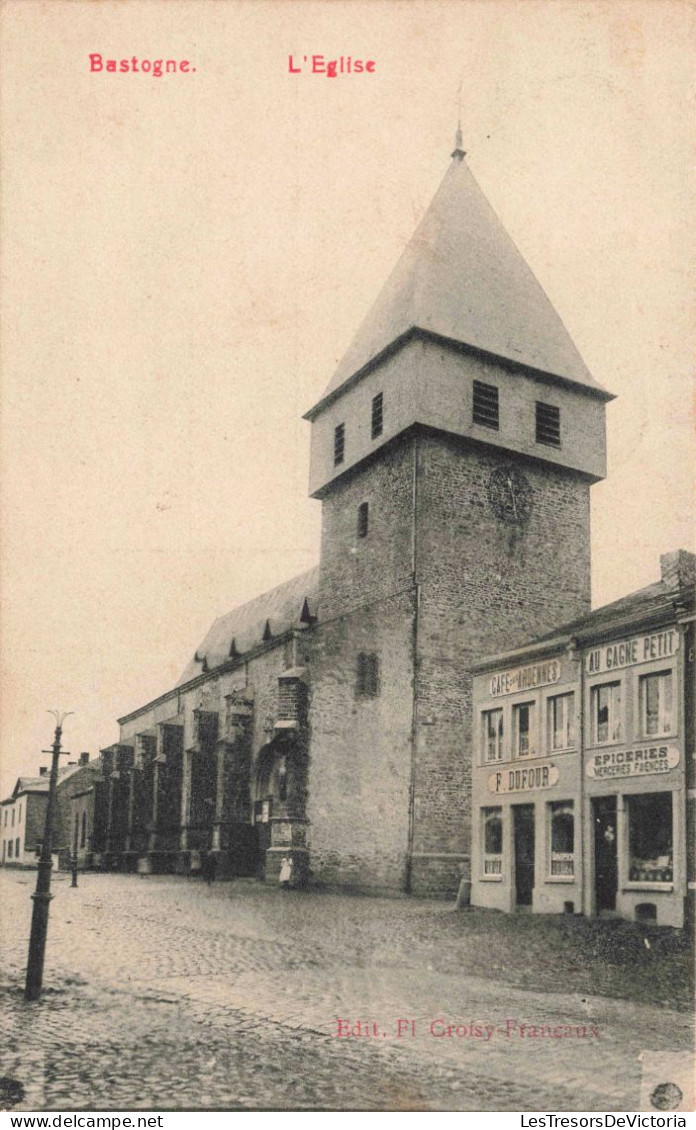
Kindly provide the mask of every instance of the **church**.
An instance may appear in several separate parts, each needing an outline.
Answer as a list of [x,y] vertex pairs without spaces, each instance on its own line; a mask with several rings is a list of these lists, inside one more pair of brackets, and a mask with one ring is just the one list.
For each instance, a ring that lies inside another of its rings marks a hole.
[[507,652],[590,612],[590,489],[605,476],[605,406],[612,396],[593,379],[549,300],[491,208],[467,165],[459,132],[448,169],[429,208],[320,399],[305,415],[311,426],[310,495],[323,507],[319,566],[215,620],[175,687],[120,719],[120,741],[102,752],[104,779],[95,802],[101,815],[93,863],[103,867],[189,873],[214,856],[219,877],[253,875],[276,881],[283,864],[296,885],[308,882],[395,894],[450,896],[471,871],[473,668],[487,656]]

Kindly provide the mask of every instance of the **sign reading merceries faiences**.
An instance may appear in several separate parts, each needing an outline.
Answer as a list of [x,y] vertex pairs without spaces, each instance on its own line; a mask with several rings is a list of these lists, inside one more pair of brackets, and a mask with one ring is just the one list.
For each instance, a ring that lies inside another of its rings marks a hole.
[[505,671],[492,675],[490,681],[490,693],[492,697],[510,694],[533,689],[555,683],[561,678],[561,659],[552,659],[543,662]]
[[552,763],[546,762],[532,766],[498,771],[491,774],[488,778],[488,790],[493,793],[518,793],[550,788],[557,784],[559,779],[559,769]]
[[662,632],[633,637],[627,640],[606,644],[589,652],[585,659],[585,668],[588,674],[598,674],[658,659],[669,658],[677,652],[679,647],[679,632],[673,628]]
[[677,747],[665,745],[655,745],[626,750],[607,751],[595,754],[586,764],[586,776],[597,779],[640,776],[667,772],[679,765],[680,753]]

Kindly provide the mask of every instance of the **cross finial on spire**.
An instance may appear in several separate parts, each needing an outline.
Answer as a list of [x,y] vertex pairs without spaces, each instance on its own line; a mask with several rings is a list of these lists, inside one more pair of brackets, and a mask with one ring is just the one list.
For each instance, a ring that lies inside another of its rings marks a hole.
[[462,82],[460,81],[457,92],[458,96],[458,112],[457,127],[455,137],[455,148],[451,156],[461,160],[467,155],[463,149],[463,142],[461,124],[461,98]]

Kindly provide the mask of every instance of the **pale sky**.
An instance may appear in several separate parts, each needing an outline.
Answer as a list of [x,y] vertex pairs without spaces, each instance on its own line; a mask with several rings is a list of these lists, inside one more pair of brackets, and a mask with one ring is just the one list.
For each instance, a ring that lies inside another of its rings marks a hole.
[[[3,17],[2,648],[2,796],[21,772],[36,772],[52,739],[51,707],[74,711],[63,736],[73,755],[110,744],[118,737],[116,719],[171,687],[216,616],[317,563],[321,504],[307,498],[309,426],[300,416],[318,397],[445,174],[453,144],[460,81],[464,146],[478,182],[556,307],[594,377],[618,396],[608,409],[609,478],[593,489],[593,597],[595,606],[658,579],[660,552],[694,547],[692,401],[694,318],[694,6],[667,0],[601,3],[519,0],[252,2],[229,0],[100,2],[5,0]],[[114,58],[189,59],[196,72],[165,76],[89,73],[91,52]],[[337,77],[288,73],[288,55],[375,59],[375,73]]]

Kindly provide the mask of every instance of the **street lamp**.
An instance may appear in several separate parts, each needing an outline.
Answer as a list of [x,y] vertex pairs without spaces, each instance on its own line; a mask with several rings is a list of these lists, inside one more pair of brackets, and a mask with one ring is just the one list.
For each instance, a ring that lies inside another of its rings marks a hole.
[[56,792],[63,721],[73,712],[61,713],[57,710],[47,711],[55,717],[56,724],[52,749],[52,759],[44,833],[38,865],[37,882],[35,892],[32,896],[33,906],[25,989],[25,999],[30,1000],[38,1000],[41,994],[50,902],[52,897],[50,890],[52,867],[52,846],[55,818]]

